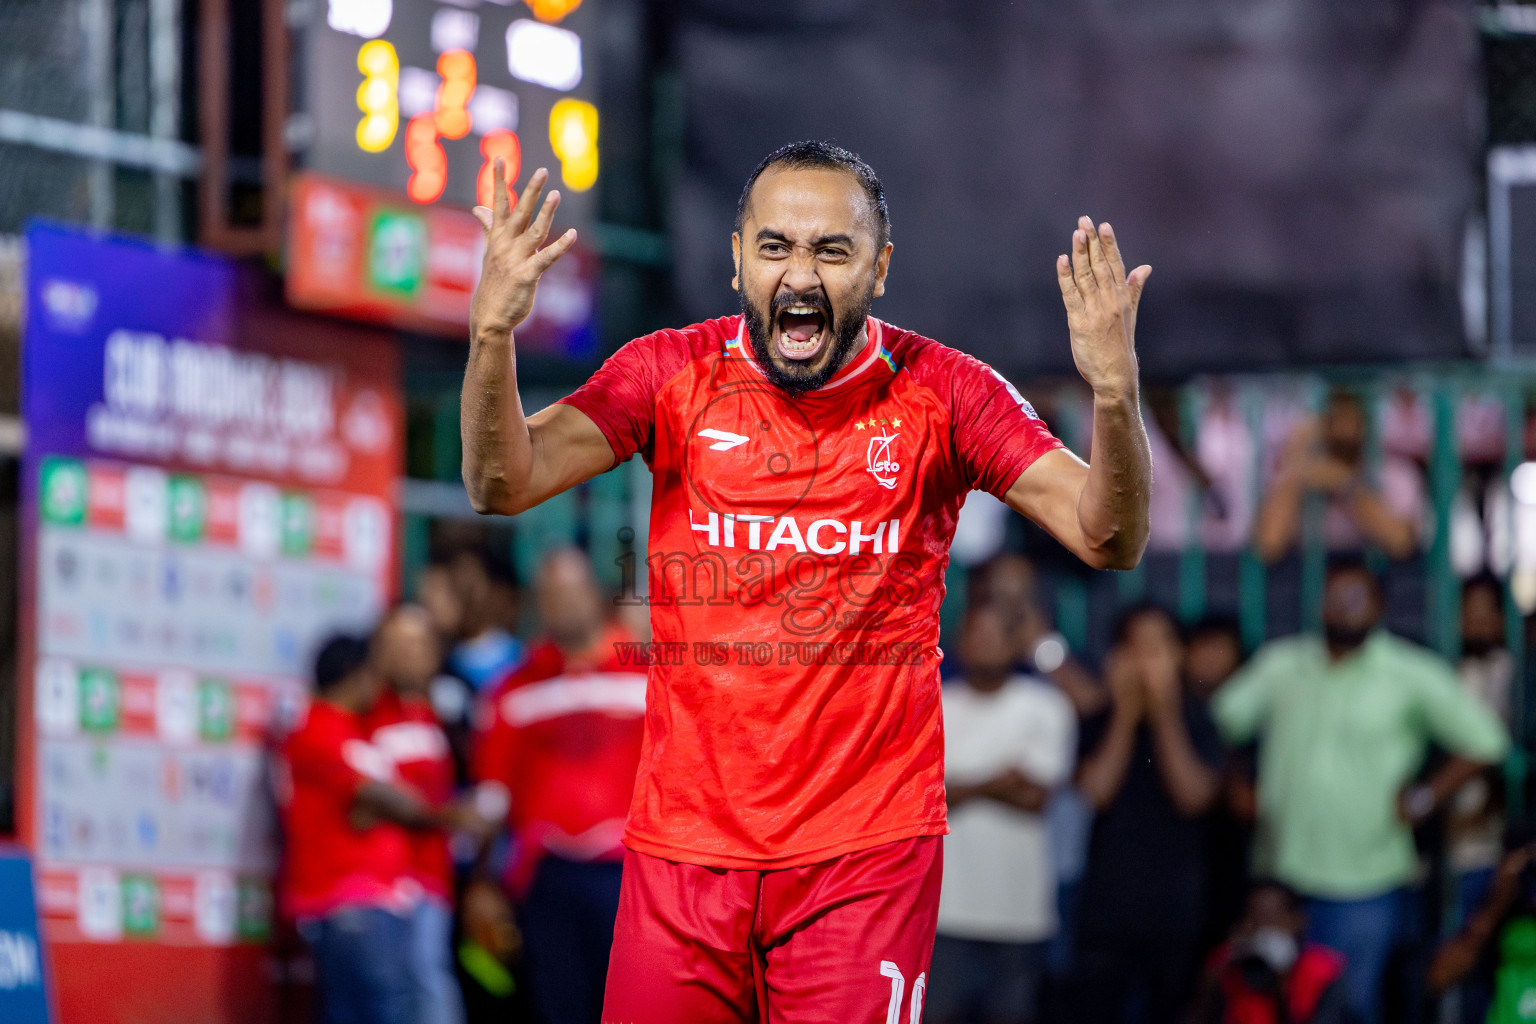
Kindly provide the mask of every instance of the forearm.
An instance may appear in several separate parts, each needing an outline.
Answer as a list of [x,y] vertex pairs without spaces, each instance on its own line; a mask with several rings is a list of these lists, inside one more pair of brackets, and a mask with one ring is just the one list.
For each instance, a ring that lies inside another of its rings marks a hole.
[[1061,690],[1071,703],[1080,719],[1095,714],[1104,708],[1109,698],[1107,690],[1075,657],[1069,654],[1057,669],[1046,674]]
[[1436,809],[1443,806],[1454,794],[1488,768],[1487,764],[1457,756],[1449,758],[1430,778],[1426,784],[1433,797]]
[[352,811],[357,823],[365,825],[381,820],[391,822],[415,830],[427,830],[439,828],[442,824],[441,815],[413,793],[384,782],[368,781],[359,787],[353,799]]
[[1114,800],[1124,782],[1134,744],[1136,720],[1118,713],[1113,715],[1110,726],[1098,748],[1084,762],[1078,772],[1077,785],[1086,800],[1096,809],[1102,809]]
[[1273,562],[1282,557],[1295,541],[1299,531],[1302,490],[1298,481],[1288,476],[1278,479],[1264,499],[1257,518],[1254,543],[1259,558],[1265,562]]
[[1480,909],[1470,918],[1465,927],[1436,951],[1430,966],[1427,979],[1431,990],[1438,992],[1443,991],[1455,985],[1472,972],[1484,948],[1493,938],[1509,909],[1507,902],[1496,899]]
[[1208,811],[1219,793],[1220,777],[1203,763],[1194,749],[1177,708],[1171,708],[1153,713],[1151,720],[1152,732],[1156,753],[1155,762],[1164,786],[1179,812],[1187,817],[1193,817]]
[[511,331],[473,329],[461,401],[462,475],[473,507],[480,513],[515,514],[527,506],[522,502],[532,474],[533,456],[532,440],[517,389],[515,353]]
[[1099,563],[1096,568],[1130,569],[1138,564],[1149,537],[1149,509],[1152,467],[1149,444],[1134,388],[1126,392],[1112,395],[1095,395],[1091,452],[1087,477],[1077,503],[1076,512],[1082,535]]
[[1362,533],[1392,558],[1401,559],[1412,555],[1418,540],[1418,531],[1415,523],[1410,519],[1399,515],[1392,511],[1378,493],[1362,488],[1356,493],[1351,505],[1353,516]]

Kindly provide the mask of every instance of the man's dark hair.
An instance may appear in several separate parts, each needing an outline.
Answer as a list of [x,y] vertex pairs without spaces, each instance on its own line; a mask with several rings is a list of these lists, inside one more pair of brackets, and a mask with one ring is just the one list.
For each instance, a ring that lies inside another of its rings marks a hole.
[[1288,884],[1273,877],[1260,877],[1253,880],[1249,887],[1248,894],[1250,898],[1255,894],[1262,891],[1274,892],[1282,898],[1292,912],[1304,910],[1304,899],[1298,891]]
[[325,694],[363,667],[368,662],[369,650],[368,642],[362,638],[348,634],[334,634],[324,642],[315,658],[313,675],[314,687],[317,693]]
[[1189,642],[1210,637],[1223,637],[1232,639],[1241,651],[1242,645],[1241,627],[1237,617],[1229,613],[1210,613],[1195,622],[1186,629],[1186,637]]
[[1502,606],[1505,592],[1503,583],[1497,575],[1485,568],[1463,581],[1462,594],[1463,599],[1475,590],[1484,589],[1490,592]]
[[1325,578],[1331,578],[1338,575],[1358,575],[1368,580],[1372,585],[1378,597],[1383,596],[1383,585],[1380,577],[1363,556],[1349,553],[1329,555],[1326,565]]
[[1169,624],[1175,634],[1182,642],[1183,634],[1177,619],[1169,609],[1160,604],[1150,601],[1142,601],[1124,608],[1116,617],[1112,632],[1113,643],[1119,645],[1125,643],[1135,623],[1141,619],[1150,617],[1161,618]]
[[817,168],[843,170],[853,175],[862,187],[876,218],[877,230],[877,248],[882,249],[890,240],[890,220],[882,183],[869,164],[856,154],[826,141],[808,140],[786,145],[770,153],[751,174],[739,198],[734,227],[737,233],[741,232],[752,191],[760,176],[770,168],[807,169]]

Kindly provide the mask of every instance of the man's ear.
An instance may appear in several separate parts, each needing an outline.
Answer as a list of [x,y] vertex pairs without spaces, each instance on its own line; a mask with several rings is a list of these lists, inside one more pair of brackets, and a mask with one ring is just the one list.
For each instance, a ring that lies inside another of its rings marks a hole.
[[732,236],[733,264],[735,271],[731,281],[731,286],[735,291],[740,291],[741,240],[739,232],[734,232]]
[[875,298],[883,295],[893,247],[892,243],[888,242],[877,257],[876,266],[876,279],[872,294]]

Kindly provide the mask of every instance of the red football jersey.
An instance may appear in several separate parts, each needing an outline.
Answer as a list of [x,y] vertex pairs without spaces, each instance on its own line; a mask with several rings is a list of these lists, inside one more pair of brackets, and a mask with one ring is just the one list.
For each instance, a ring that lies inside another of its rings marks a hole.
[[361,718],[320,700],[310,702],[304,721],[282,744],[276,788],[285,826],[285,856],[281,879],[282,909],[291,918],[321,917],[348,905],[404,907],[416,890],[409,882],[410,849],[405,829],[385,822],[360,830],[350,824],[350,806],[359,787],[366,779],[392,780],[393,772],[387,759],[369,743]]
[[623,665],[616,645],[634,642],[626,630],[611,627],[598,646],[601,656],[589,664],[571,661],[553,643],[541,643],[495,687],[480,709],[474,757],[477,780],[502,784],[510,797],[508,821],[519,841],[519,856],[511,867],[509,881],[514,892],[523,892],[539,859],[545,852],[577,861],[622,859],[624,825],[633,794],[644,726],[647,678],[639,669]]
[[[390,759],[400,779],[411,787],[433,808],[440,809],[451,801],[454,793],[455,768],[449,743],[430,703],[425,701],[404,701],[392,690],[382,698],[366,720],[372,744]],[[453,885],[453,866],[448,832],[440,830],[421,830],[410,834],[412,874],[428,892],[444,900],[451,900]]]
[[897,840],[946,832],[938,643],[944,573],[960,507],[971,488],[1003,496],[1028,465],[1060,444],[1009,382],[970,356],[871,318],[867,345],[820,390],[792,398],[769,383],[754,361],[738,315],[650,335],[628,343],[565,401],[588,415],[606,435],[619,463],[640,452],[654,473],[648,559],[652,626],[645,744],[625,841],[633,850],[670,860],[722,867],[796,866]]

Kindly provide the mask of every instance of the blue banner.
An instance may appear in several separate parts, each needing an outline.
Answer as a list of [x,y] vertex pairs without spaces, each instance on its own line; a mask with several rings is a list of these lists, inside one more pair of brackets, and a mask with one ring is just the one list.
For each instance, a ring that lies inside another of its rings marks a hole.
[[0,847],[0,1020],[10,1024],[49,1024],[50,1020],[46,959],[39,932],[31,862],[25,851],[12,847]]

